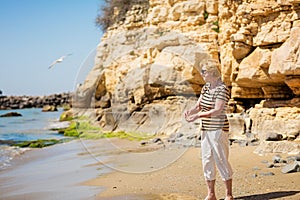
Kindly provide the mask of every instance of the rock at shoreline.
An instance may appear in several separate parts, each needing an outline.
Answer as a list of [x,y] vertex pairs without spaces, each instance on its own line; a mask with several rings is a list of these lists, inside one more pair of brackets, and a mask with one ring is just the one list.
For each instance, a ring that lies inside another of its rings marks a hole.
[[70,110],[66,111],[64,111],[61,115],[59,119],[59,121],[69,121],[73,119],[73,112]]
[[16,112],[8,112],[10,113],[6,113],[2,115],[0,115],[0,117],[18,117],[22,116],[20,113]]
[[44,107],[43,105],[42,112],[52,112],[57,111],[57,107],[52,105],[45,105]]
[[62,122],[55,122],[49,125],[48,128],[50,130],[56,131],[62,129],[68,128],[70,126],[70,122],[68,121],[64,121]]
[[39,140],[29,141],[25,141],[17,142],[14,144],[12,145],[17,146],[22,148],[26,147],[33,148],[41,148],[53,145],[59,143],[63,142],[63,140],[51,139],[37,139]]

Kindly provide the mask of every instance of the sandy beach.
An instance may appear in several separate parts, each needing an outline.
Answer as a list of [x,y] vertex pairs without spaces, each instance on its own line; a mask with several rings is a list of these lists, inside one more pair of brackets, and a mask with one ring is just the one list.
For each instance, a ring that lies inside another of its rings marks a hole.
[[[79,140],[42,149],[32,150],[19,157],[11,168],[0,172],[0,199],[88,199],[121,200],[125,199],[132,200],[147,199],[168,200],[185,200],[204,199],[206,195],[206,188],[203,176],[200,154],[201,148],[193,147],[186,148],[173,145],[150,144],[142,146],[140,142],[116,139],[104,139],[100,140]],[[276,199],[287,199],[296,200],[300,199],[300,178],[299,173],[282,174],[280,165],[274,168],[266,168],[266,162],[272,162],[272,157],[276,154],[257,155],[252,152],[258,147],[252,146],[241,147],[237,144],[232,144],[230,154],[230,160],[234,169],[233,188],[235,199],[257,200]],[[217,199],[224,199],[224,185],[218,175],[216,183]],[[280,154],[283,159],[290,155]]]

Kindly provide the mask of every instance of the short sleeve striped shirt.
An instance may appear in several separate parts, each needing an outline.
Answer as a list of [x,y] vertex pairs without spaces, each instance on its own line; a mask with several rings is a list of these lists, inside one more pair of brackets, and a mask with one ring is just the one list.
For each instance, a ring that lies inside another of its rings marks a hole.
[[214,130],[221,129],[224,131],[229,131],[229,124],[226,113],[227,106],[230,96],[228,87],[224,84],[221,85],[216,88],[214,92],[210,92],[209,85],[209,83],[206,83],[203,87],[201,92],[202,98],[200,102],[201,110],[202,112],[208,111],[214,108],[216,100],[219,99],[225,101],[225,105],[220,115],[202,118],[201,117],[202,123],[202,130]]

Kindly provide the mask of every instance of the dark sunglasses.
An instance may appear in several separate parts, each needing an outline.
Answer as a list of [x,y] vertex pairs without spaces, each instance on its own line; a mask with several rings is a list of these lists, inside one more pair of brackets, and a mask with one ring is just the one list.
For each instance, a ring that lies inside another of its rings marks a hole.
[[201,69],[201,74],[206,74],[207,70]]

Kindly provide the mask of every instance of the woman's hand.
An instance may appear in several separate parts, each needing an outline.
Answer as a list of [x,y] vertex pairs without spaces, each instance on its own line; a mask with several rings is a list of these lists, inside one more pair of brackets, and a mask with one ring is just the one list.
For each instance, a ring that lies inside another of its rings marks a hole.
[[199,118],[200,117],[196,114],[197,115],[187,116],[185,118],[187,122],[192,122]]
[[186,119],[190,114],[190,110],[186,110],[188,111],[185,111],[184,116]]

